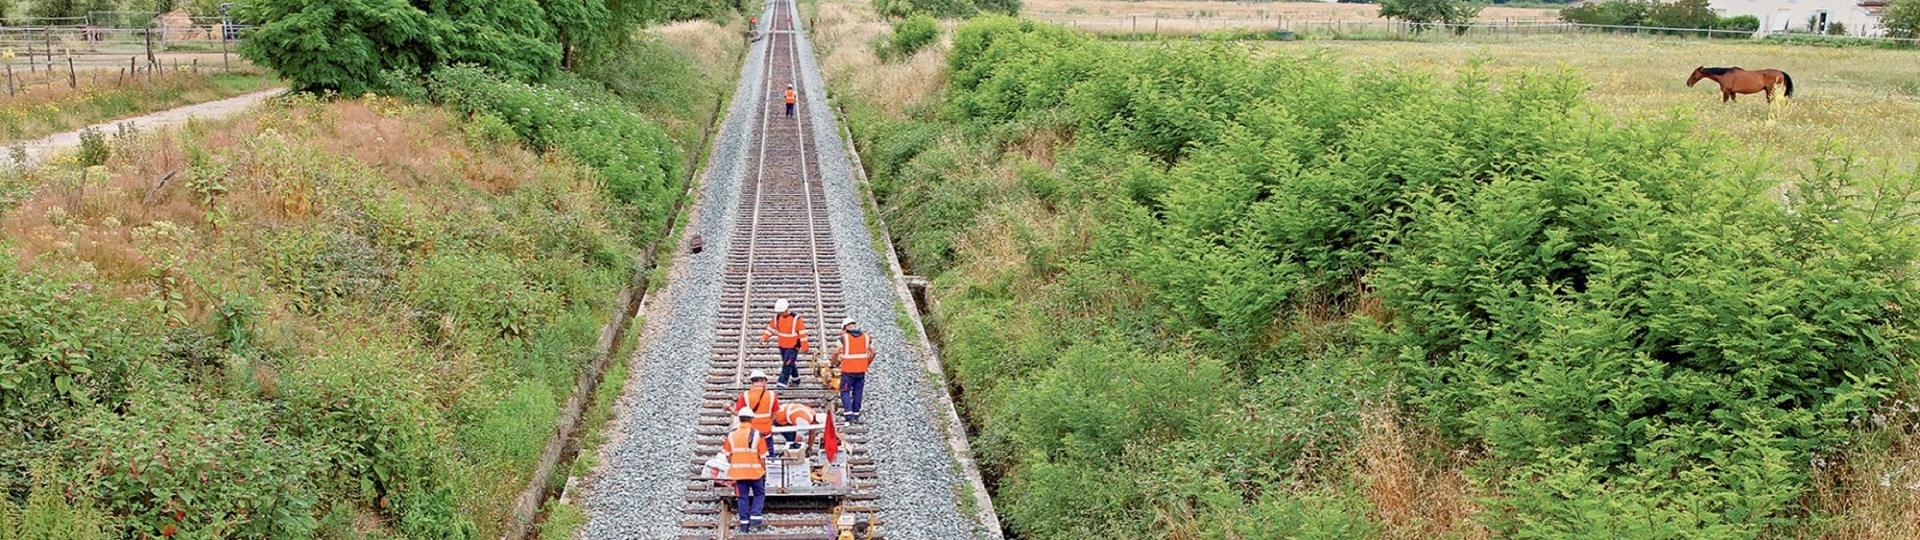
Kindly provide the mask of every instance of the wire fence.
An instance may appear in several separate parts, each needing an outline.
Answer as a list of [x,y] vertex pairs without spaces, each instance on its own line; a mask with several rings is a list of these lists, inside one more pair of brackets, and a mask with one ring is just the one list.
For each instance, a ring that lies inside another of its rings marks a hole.
[[229,72],[245,64],[233,54],[245,26],[206,22],[185,17],[157,19],[143,27],[74,25],[0,26],[0,62],[5,66],[7,95],[12,96],[39,86],[65,85],[75,89],[82,81],[99,81],[109,76],[121,81],[142,76],[152,78],[157,71],[172,70]]
[[1116,17],[1049,17],[1049,21],[1101,34],[1146,37],[1198,35],[1220,32],[1260,32],[1273,39],[1289,39],[1300,36],[1368,37],[1396,37],[1400,38],[1458,36],[1502,37],[1537,35],[1581,35],[1598,34],[1690,37],[1720,39],[1779,39],[1915,46],[1920,46],[1920,40],[1879,36],[1801,34],[1744,30],[1605,25],[1536,21],[1481,21],[1465,24],[1419,23],[1389,20],[1297,20],[1284,18],[1254,19],[1192,18],[1124,15]]

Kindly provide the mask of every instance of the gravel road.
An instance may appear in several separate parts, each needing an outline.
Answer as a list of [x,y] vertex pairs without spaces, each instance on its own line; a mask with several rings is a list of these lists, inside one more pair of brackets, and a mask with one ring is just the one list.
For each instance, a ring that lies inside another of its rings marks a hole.
[[[191,118],[212,120],[233,116],[270,97],[284,92],[285,88],[274,88],[226,99],[185,106],[131,118],[120,119],[89,126],[111,134],[119,123],[130,123],[143,130],[149,131],[181,125]],[[5,146],[22,146],[27,150],[27,167],[36,167],[54,154],[79,146],[79,135],[85,128],[28,141],[12,143]]]

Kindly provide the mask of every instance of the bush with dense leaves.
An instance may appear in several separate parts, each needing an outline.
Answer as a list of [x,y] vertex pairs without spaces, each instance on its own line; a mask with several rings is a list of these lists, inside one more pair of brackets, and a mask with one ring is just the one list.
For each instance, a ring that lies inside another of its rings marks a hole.
[[[939,315],[947,354],[1012,528],[1034,538],[1147,535],[1172,529],[1223,535],[1262,530],[1256,523],[1303,523],[1305,528],[1365,535],[1364,508],[1330,489],[1308,496],[1248,497],[1313,484],[1352,451],[1357,402],[1394,398],[1458,447],[1478,449],[1471,475],[1499,497],[1485,501],[1495,533],[1513,537],[1740,538],[1781,530],[1806,517],[1796,502],[1809,489],[1809,462],[1853,435],[1854,423],[1913,371],[1914,321],[1901,310],[1920,290],[1906,278],[1920,235],[1909,219],[1920,196],[1920,177],[1868,174],[1837,159],[1813,164],[1791,186],[1738,165],[1725,145],[1678,121],[1619,124],[1588,109],[1578,79],[1532,73],[1494,79],[1474,68],[1445,83],[1419,73],[1357,73],[1329,60],[1210,43],[1137,48],[1030,21],[984,17],[957,29],[940,116],[885,125],[867,146],[885,209],[910,263],[945,291]],[[1009,173],[976,165],[1006,158],[1033,138],[1056,142],[1046,166],[1016,161]],[[1134,414],[1161,417],[1161,425],[1132,424]]]

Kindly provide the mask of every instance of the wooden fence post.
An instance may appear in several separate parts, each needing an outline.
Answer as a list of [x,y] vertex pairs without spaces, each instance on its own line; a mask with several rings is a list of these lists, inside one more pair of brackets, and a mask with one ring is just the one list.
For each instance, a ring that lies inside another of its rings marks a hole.
[[73,58],[69,55],[69,83],[70,89],[77,89],[77,74],[76,72]]
[[228,30],[227,26],[224,22],[220,27],[222,50],[223,72],[230,73],[229,53]]
[[8,82],[8,88],[9,96],[15,95],[15,87],[13,69],[11,65],[7,65],[6,67]]
[[153,44],[151,28],[149,28],[142,31],[145,38],[146,55],[150,65],[156,62],[153,50]]

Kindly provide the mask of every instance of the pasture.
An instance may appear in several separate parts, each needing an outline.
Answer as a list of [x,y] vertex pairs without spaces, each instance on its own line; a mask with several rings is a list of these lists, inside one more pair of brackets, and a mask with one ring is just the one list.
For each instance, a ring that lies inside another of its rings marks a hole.
[[[1321,41],[1279,44],[1275,47],[1309,47],[1329,50],[1337,60],[1362,69],[1419,69],[1452,78],[1476,62],[1493,74],[1526,70],[1566,73],[1588,82],[1591,104],[1625,122],[1681,114],[1697,121],[1697,130],[1728,134],[1740,150],[1793,170],[1829,146],[1905,170],[1914,169],[1920,136],[1920,98],[1920,51],[1802,46],[1738,42],[1586,35],[1582,36],[1521,36],[1493,39],[1426,41]],[[1768,107],[1760,95],[1742,96],[1737,102],[1722,104],[1715,83],[1705,80],[1690,88],[1684,84],[1690,71],[1699,65],[1782,69],[1792,76],[1797,87],[1794,97]]]

